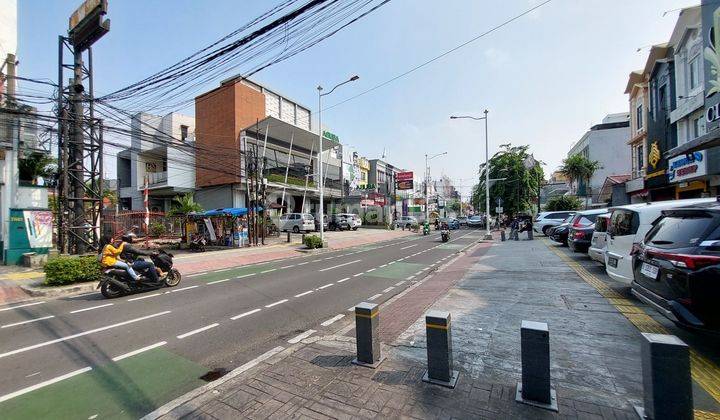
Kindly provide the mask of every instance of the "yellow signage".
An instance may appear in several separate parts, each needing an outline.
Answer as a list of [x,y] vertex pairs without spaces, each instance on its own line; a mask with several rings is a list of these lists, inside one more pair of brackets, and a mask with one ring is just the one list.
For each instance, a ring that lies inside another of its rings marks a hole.
[[661,158],[661,154],[657,140],[650,145],[650,148],[648,156],[648,161],[653,168],[654,169],[656,169],[658,163],[660,162]]

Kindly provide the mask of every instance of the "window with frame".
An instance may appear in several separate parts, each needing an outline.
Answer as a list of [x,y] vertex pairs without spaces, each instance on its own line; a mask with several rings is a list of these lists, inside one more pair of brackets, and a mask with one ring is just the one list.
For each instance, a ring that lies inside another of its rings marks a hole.
[[689,85],[691,90],[697,88],[700,84],[700,56],[701,55],[697,54],[689,60],[688,65],[688,69]]
[[700,137],[702,134],[702,117],[698,117],[692,120],[691,133],[691,138],[694,139]]
[[181,136],[181,141],[186,141],[188,137],[188,133],[189,127],[186,125],[182,125],[180,126]]
[[644,146],[640,144],[637,148],[637,156],[638,168],[637,166],[638,171],[642,171],[644,167]]
[[643,106],[642,104],[639,100],[636,107],[636,130],[639,131],[643,129]]

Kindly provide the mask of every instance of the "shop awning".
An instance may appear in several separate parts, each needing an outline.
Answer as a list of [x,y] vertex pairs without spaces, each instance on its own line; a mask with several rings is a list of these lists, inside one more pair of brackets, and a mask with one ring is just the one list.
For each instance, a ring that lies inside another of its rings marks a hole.
[[[205,211],[203,212],[191,213],[190,216],[199,217],[209,217],[226,216],[235,217],[247,215],[248,211],[247,207],[240,207],[238,208],[221,208]],[[255,211],[259,212],[263,210],[262,207],[257,207]]]
[[[263,140],[266,132],[270,138],[289,144],[292,137],[295,149],[299,147],[308,150],[312,150],[313,154],[317,153],[319,146],[318,134],[309,131],[273,117],[266,117],[266,118],[250,125],[243,130],[248,136]],[[340,144],[326,137],[323,143],[323,150],[328,150]],[[259,135],[256,131],[259,131]]]
[[672,149],[665,153],[665,158],[670,158],[681,155],[717,146],[720,146],[720,130],[715,130]]

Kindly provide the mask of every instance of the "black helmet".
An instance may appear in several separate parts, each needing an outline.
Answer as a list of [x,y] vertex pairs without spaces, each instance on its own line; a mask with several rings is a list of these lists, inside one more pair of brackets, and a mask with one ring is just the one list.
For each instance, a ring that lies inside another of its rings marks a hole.
[[123,235],[121,238],[123,242],[133,243],[136,236],[134,233],[130,232]]

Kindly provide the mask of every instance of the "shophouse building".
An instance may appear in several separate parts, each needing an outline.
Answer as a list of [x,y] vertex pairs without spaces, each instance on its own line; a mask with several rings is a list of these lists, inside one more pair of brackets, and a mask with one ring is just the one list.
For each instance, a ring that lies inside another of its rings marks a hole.
[[645,189],[646,157],[646,139],[647,135],[646,118],[648,103],[648,84],[646,79],[644,70],[638,70],[630,73],[625,91],[629,98],[629,131],[626,141],[630,151],[628,158],[630,163],[630,172],[631,178],[626,184],[626,193],[631,196],[631,201],[636,202],[643,201],[647,193]]

